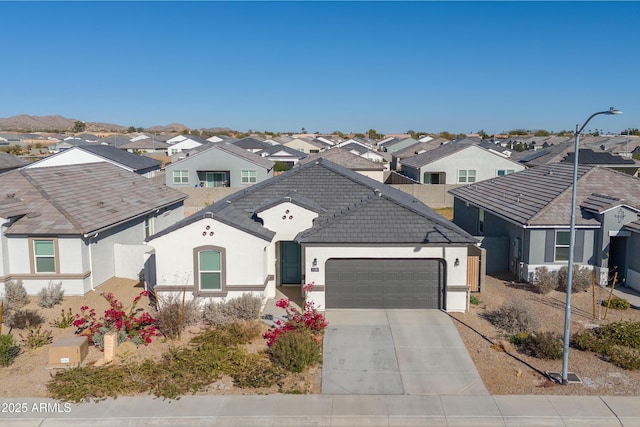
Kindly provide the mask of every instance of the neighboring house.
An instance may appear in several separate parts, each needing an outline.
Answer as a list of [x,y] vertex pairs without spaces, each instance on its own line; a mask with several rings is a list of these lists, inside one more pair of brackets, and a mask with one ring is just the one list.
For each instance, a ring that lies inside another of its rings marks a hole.
[[4,190],[0,202],[0,294],[8,281],[21,280],[30,295],[34,295],[49,284],[61,282],[66,295],[82,295],[113,277],[137,278],[143,267],[144,239],[151,234],[162,230],[183,218],[183,201],[187,195],[105,162],[99,163],[14,170],[0,176],[0,187]]
[[496,152],[480,147],[475,141],[459,140],[438,147],[432,150],[402,160],[402,173],[414,180],[426,184],[468,184],[478,182],[523,170],[524,166]]
[[[640,166],[634,159],[622,157],[605,151],[595,151],[591,149],[583,149],[579,149],[578,162],[582,165],[596,165],[613,169],[636,177]],[[562,161],[563,162],[574,164],[575,159],[575,151],[567,154]]]
[[113,147],[119,148],[124,145],[133,142],[129,138],[122,135],[115,135],[115,134],[108,137],[98,140],[98,143],[105,145],[109,145]]
[[248,137],[237,140],[229,141],[236,146],[252,153],[258,152],[268,148],[272,146],[272,144],[266,142],[256,137]]
[[421,141],[397,151],[392,154],[392,158],[390,168],[393,171],[400,171],[403,160],[434,149],[440,146],[452,142],[446,139],[438,137],[439,138],[430,138],[425,141]]
[[281,162],[287,165],[289,168],[293,166],[299,161],[309,156],[302,152],[286,146],[278,144],[256,153],[258,155],[273,162]]
[[319,152],[327,147],[327,145],[322,143],[311,140],[299,138],[293,138],[286,142],[281,142],[282,145],[302,152],[311,154]]
[[153,138],[148,138],[140,140],[127,143],[120,146],[118,148],[125,150],[131,153],[162,153],[167,154],[170,146],[168,143],[163,142],[156,140]]
[[177,154],[181,152],[190,150],[194,148],[199,147],[203,145],[207,145],[211,142],[199,137],[190,136],[180,141],[175,143],[168,148],[168,154],[171,156]]
[[212,144],[200,151],[189,152],[187,157],[169,165],[165,169],[165,182],[167,186],[176,188],[185,187],[246,187],[262,181],[273,176],[274,162],[238,147],[232,143],[224,142],[222,143]]
[[374,162],[339,147],[335,147],[323,152],[311,155],[305,159],[301,160],[298,164],[300,165],[316,161],[322,158],[332,162],[382,183],[384,180],[384,166],[379,162]]
[[[569,232],[573,165],[568,163],[559,163],[530,169],[502,177],[450,190],[454,197],[454,222],[470,233],[481,238],[481,246],[486,249],[486,272],[509,270],[522,279],[531,281],[535,279],[535,268],[544,266],[554,271],[567,264],[569,251]],[[638,213],[640,209],[640,179],[607,168],[591,166],[579,166],[577,180],[577,197],[575,250],[574,255],[575,263],[594,267],[602,284],[606,284],[608,273],[615,269],[618,273],[618,284],[629,276],[627,270],[632,264],[638,269],[638,253],[630,250],[631,232],[625,229],[626,225],[638,220]]]
[[634,221],[626,225],[626,231],[630,232],[629,240],[627,250],[629,254],[637,254],[634,256],[628,256],[627,259],[628,263],[627,268],[627,272],[625,285],[635,290],[640,292],[640,256],[636,256],[640,253],[640,221]]
[[393,139],[386,141],[378,146],[383,151],[391,153],[394,153],[401,150],[420,142],[412,138],[406,138],[402,139],[394,138]]
[[81,146],[73,147],[30,164],[24,168],[33,168],[94,163],[107,162],[120,167],[128,171],[150,178],[160,171],[161,162],[151,158],[130,153],[121,149],[106,145],[79,145]]
[[0,151],[0,174],[1,174],[24,166],[28,164],[22,159],[14,155]]
[[294,286],[302,293],[302,284],[313,283],[313,288],[305,297],[322,310],[329,308],[430,308],[465,312],[467,304],[467,256],[470,246],[477,242],[473,237],[409,195],[323,159],[318,159],[226,197],[146,240],[152,249],[145,269],[148,287],[158,294],[187,291],[189,297],[208,298],[219,301],[251,293],[266,298],[274,298],[277,286]]
[[205,139],[209,142],[213,143],[229,141],[233,141],[234,139],[231,137],[224,135],[215,135]]

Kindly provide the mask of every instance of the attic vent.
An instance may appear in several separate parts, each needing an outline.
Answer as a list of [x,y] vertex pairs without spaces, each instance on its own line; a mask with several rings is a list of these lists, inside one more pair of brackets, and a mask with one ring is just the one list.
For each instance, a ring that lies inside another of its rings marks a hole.
[[553,175],[553,170],[548,170],[547,173],[547,175]]
[[11,194],[7,194],[6,197],[10,199],[11,199],[15,198],[16,194],[14,193],[9,193]]
[[382,197],[380,196],[382,195],[380,190],[376,188],[377,189],[374,189],[375,196],[376,194],[378,197]]

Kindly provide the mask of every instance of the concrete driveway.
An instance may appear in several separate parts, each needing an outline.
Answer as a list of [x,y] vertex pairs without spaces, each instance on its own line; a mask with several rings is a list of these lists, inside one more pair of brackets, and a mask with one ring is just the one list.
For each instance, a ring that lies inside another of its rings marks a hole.
[[399,395],[489,395],[450,317],[440,310],[372,309],[360,309],[356,310],[336,309],[326,311],[326,317],[329,323],[324,339],[322,378],[322,394]]

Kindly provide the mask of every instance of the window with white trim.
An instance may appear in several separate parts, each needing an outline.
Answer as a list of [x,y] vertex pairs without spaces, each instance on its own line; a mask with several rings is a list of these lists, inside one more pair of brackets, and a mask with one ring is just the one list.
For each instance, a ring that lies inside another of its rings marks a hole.
[[152,219],[151,215],[146,215],[144,221],[144,230],[145,238],[148,238],[152,233],[152,223],[153,217]]
[[242,170],[241,173],[241,183],[244,184],[252,184],[257,182],[257,172],[254,170]]
[[512,169],[500,169],[502,170],[497,170],[497,175],[498,177],[503,176],[514,173],[516,171]]
[[209,250],[205,250],[198,252],[198,263],[199,285],[200,289],[204,291],[214,291],[222,289],[222,265],[221,254],[219,251]]
[[568,261],[569,257],[570,249],[570,231],[556,231],[555,242],[555,254],[554,259],[556,262],[561,261]]
[[173,184],[188,184],[189,182],[189,172],[186,170],[175,170],[172,175],[173,179]]
[[34,248],[34,265],[36,273],[56,273],[55,245],[53,240],[34,240],[33,242]]
[[476,180],[476,170],[458,170],[458,183],[474,183]]

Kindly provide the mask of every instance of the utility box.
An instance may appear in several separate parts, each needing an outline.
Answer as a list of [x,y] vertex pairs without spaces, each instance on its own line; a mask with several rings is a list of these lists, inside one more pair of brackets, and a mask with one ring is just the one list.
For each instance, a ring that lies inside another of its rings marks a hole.
[[49,368],[60,368],[79,367],[88,354],[88,337],[84,336],[74,336],[70,337],[61,337],[49,347]]

